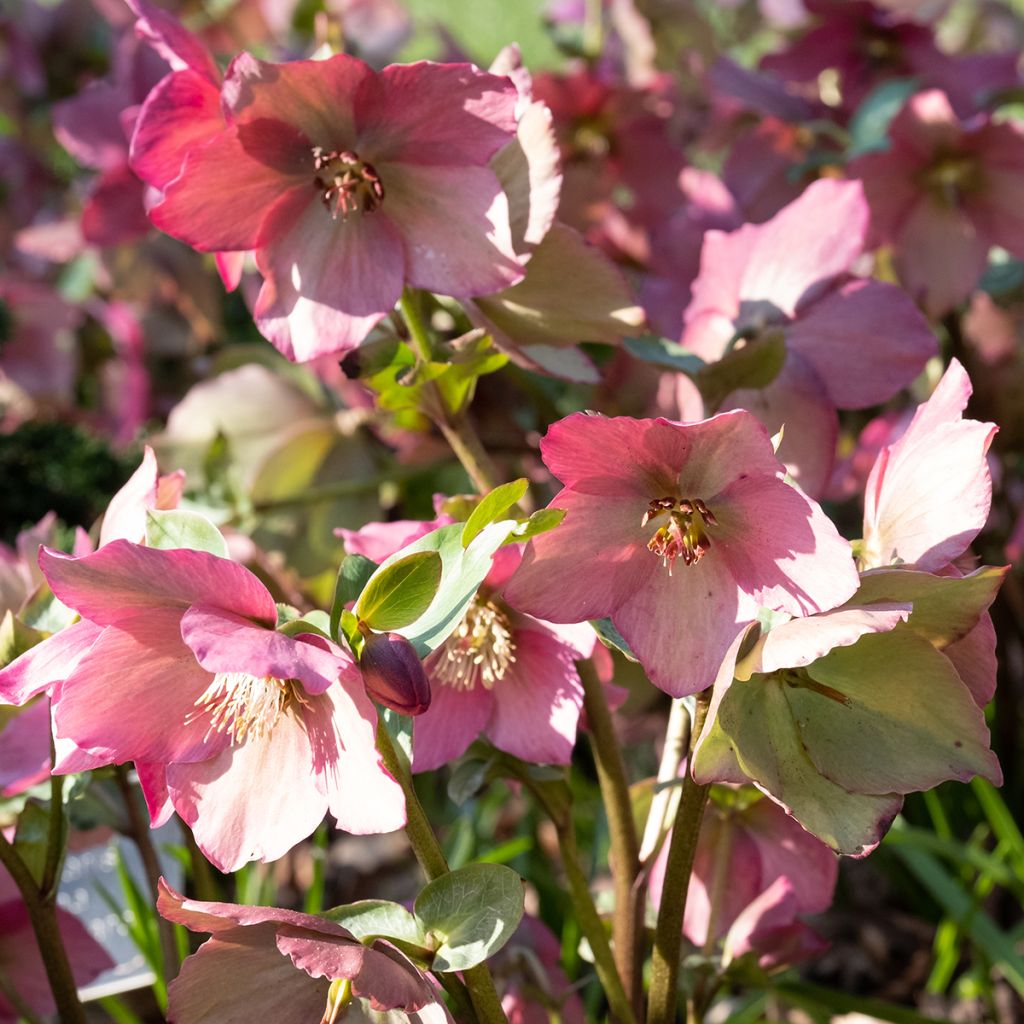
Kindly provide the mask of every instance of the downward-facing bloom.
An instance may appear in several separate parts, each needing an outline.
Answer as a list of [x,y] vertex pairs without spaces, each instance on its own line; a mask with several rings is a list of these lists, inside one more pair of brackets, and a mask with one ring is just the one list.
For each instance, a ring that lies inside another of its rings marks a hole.
[[550,503],[567,512],[560,527],[529,542],[521,567],[504,591],[510,604],[551,622],[577,622],[610,616],[655,684],[675,696],[697,692],[710,685],[731,642],[762,605],[801,615],[831,607],[851,596],[858,583],[849,548],[817,504],[786,483],[765,429],[748,412],[737,410],[692,424],[575,414],[554,424],[540,444],[544,463],[566,486]]
[[[500,548],[485,581],[450,637],[423,662],[430,684],[430,708],[416,717],[413,726],[413,770],[429,771],[460,757],[481,732],[499,749],[529,762],[566,764],[571,759],[583,703],[583,689],[574,662],[592,655],[596,639],[590,627],[559,626],[527,616],[508,604],[503,590],[523,557],[517,547]],[[387,524],[371,524],[359,531],[342,531],[348,552],[382,560],[439,524],[398,522]]]
[[774,432],[786,425],[780,456],[805,491],[819,496],[830,476],[838,427],[836,408],[862,408],[881,403],[911,381],[938,347],[935,338],[911,300],[897,287],[877,281],[853,278],[850,270],[863,252],[869,212],[859,183],[823,179],[809,186],[803,195],[763,225],[748,225],[729,233],[710,231],[705,236],[699,272],[686,313],[682,342],[707,362],[716,362],[749,345],[785,343],[785,362],[768,387],[736,389],[726,398],[726,407],[749,408]]
[[[299,361],[354,348],[397,302],[404,284],[461,298],[502,289],[523,276],[510,238],[508,201],[488,161],[514,134],[516,93],[511,83],[466,64],[391,66],[378,74],[358,59],[341,54],[323,60],[270,64],[244,53],[233,61],[220,91],[224,128],[188,149],[179,175],[165,186],[163,200],[150,211],[155,225],[203,251],[253,250],[265,280],[254,310],[259,329],[286,355]],[[167,104],[146,104],[136,132],[156,142],[147,159],[160,159],[160,128]],[[165,144],[179,154],[182,148],[173,132]]]
[[179,1024],[226,1024],[258,1018],[293,1024],[330,1024],[347,1019],[346,1011],[353,997],[366,1000],[374,1011],[400,1009],[413,1014],[427,1006],[442,1008],[435,989],[399,951],[379,939],[365,946],[346,929],[324,918],[278,908],[195,901],[179,895],[162,881],[157,907],[162,916],[193,931],[210,933],[211,937],[183,963],[179,976],[169,986],[169,1018]]
[[1024,257],[1024,215],[1021,203],[1021,182],[1024,171],[1024,131],[1012,121],[996,122],[983,113],[964,120],[958,117],[945,93],[934,89],[914,95],[890,125],[888,150],[863,156],[852,164],[849,172],[862,180],[871,211],[871,228],[877,242],[893,245],[895,265],[905,286],[934,315],[941,315],[967,297],[986,267],[990,247],[1001,246],[1017,257]]
[[80,614],[82,620],[21,657],[0,674],[0,694],[19,703],[59,681],[52,698],[55,740],[71,741],[77,749],[64,751],[54,770],[73,771],[103,763],[141,762],[150,806],[160,806],[163,796],[191,827],[202,850],[220,868],[231,871],[252,859],[274,860],[315,829],[329,810],[345,830],[358,833],[388,831],[404,824],[404,804],[399,787],[381,766],[374,745],[375,713],[350,658],[328,640],[308,632],[293,636],[274,630],[278,615],[272,596],[255,576],[238,564],[200,551],[151,549],[118,539],[88,557],[72,558],[43,549],[39,562],[56,597]]
[[[714,787],[705,812],[688,889],[683,926],[684,935],[697,947],[712,949],[721,941],[725,960],[733,960],[753,951],[764,969],[791,963],[822,951],[823,940],[801,917],[822,912],[831,904],[838,873],[838,860],[832,851],[810,835],[773,802],[746,788],[738,790]],[[679,894],[663,890],[669,836],[650,873],[650,895],[656,907],[665,899],[677,899]]]

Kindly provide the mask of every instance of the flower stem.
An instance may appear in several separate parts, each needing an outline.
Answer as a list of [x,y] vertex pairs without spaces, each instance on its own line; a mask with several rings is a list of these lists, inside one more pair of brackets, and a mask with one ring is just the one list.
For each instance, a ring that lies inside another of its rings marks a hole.
[[590,659],[575,664],[584,688],[584,705],[597,772],[611,838],[611,864],[615,893],[613,924],[614,959],[625,990],[637,1015],[641,1012],[642,995],[643,921],[645,886],[640,875],[639,846],[626,771],[604,690]]
[[[428,879],[433,880],[449,872],[447,860],[415,791],[407,760],[394,744],[384,722],[379,721],[377,731],[377,746],[385,767],[402,788],[406,803],[407,820],[406,831],[414,853]],[[484,962],[461,973],[479,1024],[507,1024],[507,1019],[499,998],[489,969]]]
[[[435,383],[429,382],[431,399],[429,412],[452,450],[469,476],[474,487],[483,495],[501,484],[501,478],[465,413],[452,414]],[[413,347],[424,363],[433,361],[434,355],[431,337],[423,318],[418,294],[407,287],[403,292],[399,304]]]
[[[682,932],[688,889],[704,810],[710,786],[697,784],[693,779],[688,764],[669,848],[663,887],[663,893],[655,930],[647,1024],[673,1024],[676,1020]],[[690,753],[703,726],[710,699],[710,690],[698,696],[690,737]]]
[[37,886],[29,869],[22,860],[14,846],[0,833],[0,861],[12,877],[24,901],[42,958],[61,1024],[85,1024],[86,1017],[77,993],[77,988],[58,925],[55,888],[45,897]]
[[[158,857],[151,838],[149,824],[144,818],[139,806],[136,793],[131,783],[127,766],[116,765],[115,776],[128,819],[128,835],[133,841],[140,854],[146,879],[154,901],[159,898],[159,881],[162,874]],[[177,976],[180,964],[172,923],[157,913],[156,919],[163,963],[165,986]]]
[[679,769],[688,751],[691,724],[689,712],[683,698],[676,698],[672,701],[662,754],[656,779],[657,784],[640,846],[640,858],[645,867],[649,867],[656,857],[668,832],[677,811],[680,789]]

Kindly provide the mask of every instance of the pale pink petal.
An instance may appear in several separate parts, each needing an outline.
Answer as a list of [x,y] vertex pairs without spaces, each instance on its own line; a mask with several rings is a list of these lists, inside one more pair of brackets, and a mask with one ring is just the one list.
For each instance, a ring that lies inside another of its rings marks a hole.
[[809,926],[795,919],[798,908],[792,881],[787,877],[779,877],[737,917],[726,938],[724,956],[727,962],[750,952],[762,953],[759,962],[763,967],[788,964],[821,952],[828,945]]
[[277,619],[276,606],[270,593],[257,577],[240,565],[204,552],[187,549],[164,550],[144,547],[122,540],[116,540],[91,555],[77,559],[46,549],[40,552],[40,564],[53,591],[64,603],[99,625],[115,623],[138,612],[177,607],[182,613],[190,604],[203,603],[229,608],[236,613],[273,626]]
[[156,507],[158,470],[156,458],[152,449],[147,444],[144,448],[143,461],[126,483],[112,498],[103,517],[99,543],[100,547],[116,539],[123,539],[143,544],[146,531],[146,512]]
[[30,649],[0,671],[0,698],[12,704],[22,705],[35,696],[47,690],[71,673],[99,636],[102,629],[90,622],[81,620],[47,638]]
[[0,796],[7,797],[15,795],[50,776],[50,721],[49,700],[41,699],[18,713],[6,718],[6,723],[0,732]]
[[524,279],[524,268],[514,250],[510,232],[508,202],[496,175],[489,168],[388,163],[376,165],[387,193],[380,209],[400,231],[405,250],[407,282],[412,286],[458,297],[467,297],[499,291]]
[[285,356],[299,362],[357,347],[381,318],[393,309],[401,293],[405,264],[401,236],[385,214],[387,206],[371,213],[360,213],[333,221],[324,206],[298,191],[293,198],[276,206],[267,217],[261,234],[269,244],[256,252],[257,265],[266,278],[253,312],[261,331]]
[[583,689],[574,664],[575,652],[544,629],[519,628],[515,632],[515,659],[502,679],[496,682],[493,691],[493,712],[485,733],[497,748],[528,762],[546,764],[569,764],[574,746],[583,702]]
[[212,676],[198,665],[192,652],[181,642],[179,631],[180,613],[157,610],[106,628],[62,684],[53,700],[54,732],[88,751],[108,751],[110,764],[134,760],[162,762],[190,761],[209,757],[227,743],[226,736],[210,730],[210,721],[195,705],[212,681]]
[[258,677],[301,681],[308,694],[319,694],[329,688],[352,663],[337,647],[327,650],[301,639],[255,625],[247,619],[222,609],[205,605],[195,605],[186,611],[181,620],[181,636],[194,653],[197,660],[208,672],[243,672]]
[[137,761],[135,765],[138,778],[146,803],[152,829],[157,828],[169,821],[175,812],[169,796],[166,779],[166,766],[159,763]]
[[166,11],[143,0],[125,0],[139,19],[135,26],[136,35],[145,40],[176,71],[191,69],[202,74],[212,83],[218,83],[220,76],[219,70],[203,42],[189,31],[175,18]]
[[356,530],[340,528],[335,532],[343,539],[346,553],[360,555],[378,563],[383,561],[395,552],[437,528],[438,523],[430,520],[401,520],[390,522],[369,523]]
[[[494,702],[494,692],[479,685],[464,691],[441,683],[434,678],[431,685],[431,703],[428,710],[413,720],[413,771],[417,772],[433,770],[458,759],[481,733],[490,718]],[[429,674],[433,662],[446,656],[442,650],[432,655],[425,666]]]
[[[849,545],[818,505],[779,479],[752,476],[736,481],[717,497],[712,509],[720,523],[722,555],[737,585],[762,605],[800,615],[831,609],[854,594],[860,582]],[[712,529],[713,545],[716,531]]]
[[167,769],[167,787],[175,809],[190,828],[206,857],[220,870],[231,873],[252,860],[275,861],[314,831],[326,815],[327,803],[322,777],[313,772],[314,756],[303,720],[290,712],[282,714],[269,734],[228,747],[212,759],[192,764],[170,764]]
[[900,288],[877,281],[853,280],[806,308],[786,332],[787,349],[800,354],[814,369],[827,388],[828,396],[838,408],[863,408],[881,403],[912,381],[938,349],[937,340],[915,305]]
[[221,252],[215,254],[215,261],[219,275],[227,291],[234,291],[238,286],[242,277],[246,256],[246,252]]

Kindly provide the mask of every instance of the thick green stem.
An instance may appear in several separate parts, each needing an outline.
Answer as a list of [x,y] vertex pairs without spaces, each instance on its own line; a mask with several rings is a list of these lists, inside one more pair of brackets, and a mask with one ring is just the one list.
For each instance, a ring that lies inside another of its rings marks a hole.
[[[432,880],[449,872],[448,863],[414,788],[408,762],[395,746],[382,720],[377,727],[377,748],[388,771],[399,783],[405,796],[407,819],[406,831],[414,853],[428,879]],[[480,1024],[508,1024],[488,966],[484,963],[461,973]]]
[[611,838],[611,865],[615,895],[613,922],[614,959],[624,988],[637,1015],[641,1014],[645,886],[640,876],[639,845],[626,772],[605,693],[592,662],[588,660],[575,663],[584,688],[584,704],[596,767]]
[[[162,873],[156,851],[153,845],[149,826],[139,805],[137,794],[131,783],[127,767],[119,764],[115,769],[115,776],[128,819],[128,834],[139,851],[147,881],[154,903],[159,897],[159,881]],[[167,985],[177,976],[180,964],[173,925],[158,913],[156,917],[164,971],[164,980]]]
[[0,832],[0,861],[13,878],[24,901],[42,958],[61,1024],[86,1024],[85,1013],[77,994],[77,988],[58,925],[55,890],[44,898],[27,867],[12,844]]
[[[673,1024],[676,1020],[683,921],[689,884],[709,786],[697,784],[693,779],[688,765],[668,852],[663,887],[663,893],[655,930],[647,1024]],[[698,696],[691,733],[690,752],[702,729],[710,698],[710,690]]]

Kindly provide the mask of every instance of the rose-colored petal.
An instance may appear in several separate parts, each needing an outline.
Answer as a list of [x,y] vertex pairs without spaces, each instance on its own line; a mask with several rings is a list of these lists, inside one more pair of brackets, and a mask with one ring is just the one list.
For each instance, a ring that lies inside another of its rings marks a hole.
[[175,812],[168,793],[166,779],[166,766],[159,763],[137,761],[135,765],[138,778],[146,803],[150,819],[151,828],[157,828],[169,821]]
[[92,245],[103,247],[132,241],[146,234],[150,229],[150,224],[145,212],[144,201],[144,184],[124,162],[118,167],[104,171],[94,184],[81,215],[81,229],[84,240]]
[[71,673],[99,636],[102,629],[90,622],[81,620],[47,638],[30,649],[0,671],[0,699],[16,705],[22,705],[35,696],[47,690]]
[[571,758],[583,703],[583,689],[574,664],[575,652],[561,643],[555,636],[543,629],[520,628],[515,631],[515,659],[502,679],[494,684],[493,712],[485,733],[497,748],[528,762],[544,764],[568,764]]
[[266,278],[254,312],[260,330],[283,354],[296,361],[306,361],[322,355],[347,351],[361,343],[375,324],[394,307],[401,293],[405,264],[401,237],[385,213],[385,208],[334,220],[322,204],[301,193],[273,208],[260,233],[268,245],[256,253],[257,265]]
[[170,764],[167,769],[167,785],[174,808],[191,829],[203,853],[219,870],[231,873],[252,860],[275,861],[316,829],[328,811],[323,779],[313,771],[314,753],[303,720],[290,711],[281,714],[269,734],[226,747],[214,758],[194,764]]
[[332,644],[330,651],[296,637],[258,626],[243,617],[216,607],[201,604],[190,607],[181,618],[181,636],[194,653],[197,660],[208,672],[243,672],[255,676],[285,680],[296,679],[301,681],[308,694],[320,694],[333,684],[344,671],[351,669],[352,660]]
[[221,252],[215,254],[215,261],[218,272],[227,291],[234,291],[240,283],[245,264],[246,252]]
[[522,280],[525,270],[514,250],[509,225],[508,201],[493,170],[483,167],[454,167],[384,162],[376,166],[387,193],[380,209],[401,233],[405,252],[407,281],[412,286],[461,298],[498,291]]
[[[463,691],[435,680],[431,684],[431,705],[427,712],[417,717],[413,724],[413,771],[417,772],[433,770],[458,759],[481,733],[490,718],[494,702],[494,692],[479,685]],[[442,650],[434,653],[425,665],[429,673],[433,663],[446,656]]]
[[0,733],[0,795],[6,797],[16,795],[48,777],[50,773],[50,720],[49,701],[44,698],[8,718]]
[[357,530],[339,528],[336,532],[343,540],[347,554],[360,555],[379,563],[400,549],[436,529],[439,524],[435,521],[401,520],[391,522],[369,523]]
[[139,20],[135,24],[136,36],[146,40],[175,71],[190,69],[201,73],[213,84],[219,83],[220,73],[210,53],[200,39],[190,32],[175,18],[166,11],[143,0],[125,0]]
[[996,633],[990,614],[985,612],[975,627],[963,637],[944,648],[943,653],[951,662],[978,705],[984,707],[993,697],[997,681]]
[[55,104],[52,111],[54,134],[62,146],[83,166],[101,170],[116,167],[124,163],[128,143],[119,121],[119,115],[125,104],[131,101],[123,87],[104,78],[90,83],[74,96]]
[[107,752],[110,764],[134,760],[163,762],[200,760],[209,757],[225,745],[226,737],[210,730],[210,722],[194,705],[213,680],[197,663],[191,651],[181,641],[179,631],[180,612],[161,609],[107,627],[62,684],[53,701],[54,732],[88,751]]
[[147,511],[156,507],[158,470],[156,458],[152,449],[148,445],[144,447],[143,461],[130,478],[111,500],[104,515],[100,533],[99,547],[117,539],[123,539],[142,544],[145,537]]
[[800,354],[814,369],[827,388],[829,396],[838,408],[863,408],[881,403],[912,381],[937,351],[937,341],[917,307],[900,288],[877,281],[854,280],[847,283],[806,308],[786,332],[787,348]]
[[202,603],[228,608],[238,614],[274,626],[277,616],[276,606],[267,588],[249,571],[236,563],[203,552],[186,549],[164,550],[144,547],[122,540],[115,540],[93,554],[77,559],[46,549],[40,552],[40,564],[53,591],[64,603],[99,625],[113,624],[136,613],[164,608],[178,608],[180,613],[191,604]]

